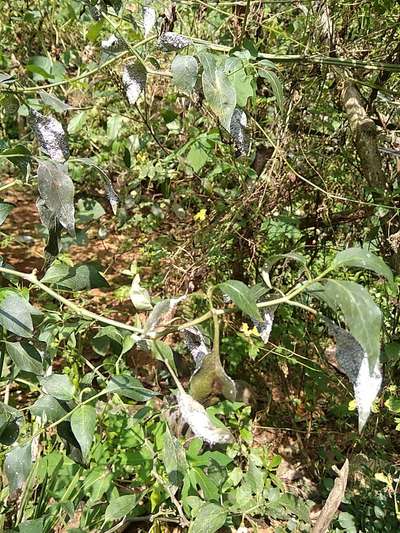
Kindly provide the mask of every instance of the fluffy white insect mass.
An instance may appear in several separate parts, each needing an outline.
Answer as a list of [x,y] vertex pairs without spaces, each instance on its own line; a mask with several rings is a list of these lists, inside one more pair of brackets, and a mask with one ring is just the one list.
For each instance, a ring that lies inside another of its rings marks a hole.
[[128,100],[131,105],[134,105],[144,90],[146,84],[147,74],[145,69],[141,63],[131,63],[125,65],[123,71],[122,79],[126,94]]
[[203,406],[189,395],[183,392],[180,392],[177,397],[178,401],[178,406],[182,417],[189,425],[194,434],[210,444],[215,444],[219,443],[226,444],[234,441],[233,437],[229,430],[225,428],[216,428]]
[[61,162],[65,161],[69,156],[69,149],[66,134],[61,123],[53,117],[49,116],[45,116],[35,110],[30,110],[30,118],[32,125],[35,134],[41,149],[53,160]]
[[166,52],[175,51],[179,51],[193,43],[190,39],[174,32],[164,32],[160,37],[158,41],[158,46],[161,50]]

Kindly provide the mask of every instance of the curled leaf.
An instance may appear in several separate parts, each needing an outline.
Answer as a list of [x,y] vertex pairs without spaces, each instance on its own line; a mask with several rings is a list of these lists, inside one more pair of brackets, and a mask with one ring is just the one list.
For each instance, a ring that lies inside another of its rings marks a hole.
[[140,311],[143,310],[151,310],[152,306],[149,293],[145,288],[140,285],[140,277],[138,274],[133,278],[129,295],[132,302],[135,308]]
[[30,118],[32,125],[35,134],[41,149],[53,160],[63,162],[69,157],[69,149],[66,134],[60,122],[53,117],[43,115],[35,110],[30,110]]
[[106,39],[101,42],[101,47],[103,51],[109,54],[116,54],[122,52],[127,49],[127,46],[124,40],[117,36],[113,34]]
[[154,337],[157,330],[157,328],[164,326],[166,324],[173,318],[176,306],[182,301],[186,299],[186,296],[181,296],[183,297],[168,299],[164,300],[156,304],[149,316],[144,326],[144,333],[149,337]]
[[336,358],[339,364],[353,385],[359,418],[359,431],[361,432],[369,416],[372,405],[380,389],[382,381],[379,359],[375,364],[371,371],[368,353],[364,350],[360,344],[350,333],[338,326],[332,321],[325,319],[327,324],[329,333],[335,338],[336,344]]
[[232,136],[239,155],[247,155],[249,150],[249,142],[248,137],[246,133],[247,121],[247,117],[244,111],[236,107],[233,112],[230,124],[230,133]]
[[196,367],[195,372],[201,367],[203,359],[209,352],[209,346],[207,346],[206,340],[204,336],[198,327],[194,326],[184,329],[183,331],[185,342],[193,358]]
[[125,90],[126,95],[128,100],[131,105],[134,105],[145,88],[147,76],[146,70],[141,63],[137,62],[124,65],[122,79]]
[[181,35],[174,32],[164,32],[160,37],[158,41],[158,46],[161,50],[165,52],[178,51],[183,49],[192,44],[191,39]]
[[211,419],[202,405],[196,401],[189,395],[182,391],[177,396],[179,409],[183,419],[187,422],[194,434],[210,444],[214,444],[221,443],[226,444],[234,441],[232,434],[227,428],[216,428]]
[[235,401],[237,393],[235,382],[228,375],[225,371],[221,363],[219,356],[212,352],[204,355],[199,365],[193,374],[190,381],[190,392],[194,399],[204,404],[214,404],[221,395],[231,401]]
[[261,310],[262,321],[257,320],[253,319],[253,323],[257,330],[261,338],[265,344],[268,342],[269,338],[271,332],[274,319],[275,306],[273,307],[266,307]]
[[147,38],[151,32],[156,23],[157,16],[156,12],[154,8],[148,6],[144,6],[143,9],[143,23],[144,37]]

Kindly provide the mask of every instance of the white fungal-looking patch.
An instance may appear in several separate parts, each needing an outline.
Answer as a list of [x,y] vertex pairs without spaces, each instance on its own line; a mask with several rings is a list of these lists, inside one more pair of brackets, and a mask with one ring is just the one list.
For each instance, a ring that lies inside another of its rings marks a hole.
[[53,117],[43,115],[37,111],[32,109],[30,112],[30,118],[32,125],[35,134],[41,149],[52,159],[56,161],[63,162],[69,157],[69,149],[66,134],[61,123]]
[[122,79],[126,94],[128,100],[131,105],[134,105],[141,94],[144,90],[146,85],[147,73],[145,69],[141,63],[132,63],[124,66],[123,72]]
[[106,39],[101,42],[101,47],[103,51],[113,54],[114,53],[119,53],[127,49],[127,46],[124,40],[116,36],[117,35],[112,34]]
[[226,444],[234,441],[233,437],[229,430],[225,428],[216,428],[203,406],[189,395],[182,391],[177,396],[179,409],[183,419],[188,423],[194,434],[210,444],[214,444],[221,443]]
[[151,7],[145,6],[143,8],[143,23],[144,37],[147,38],[156,23],[156,19],[157,17],[155,9]]
[[186,344],[191,354],[196,366],[195,369],[195,373],[200,369],[204,358],[209,352],[209,348],[206,344],[205,339],[202,333],[198,327],[195,326],[184,329],[183,332]]
[[252,321],[264,343],[267,343],[269,339],[273,324],[275,307],[266,307],[261,310],[263,320],[261,321],[254,319]]
[[166,52],[175,51],[179,51],[192,44],[191,39],[181,35],[174,32],[164,32],[160,37],[158,41],[158,46],[161,50]]
[[235,145],[240,155],[247,155],[249,150],[249,142],[248,137],[246,133],[247,123],[247,117],[245,113],[242,109],[235,108],[232,115],[230,125],[230,133],[234,140]]
[[362,430],[369,416],[372,405],[380,389],[382,381],[379,360],[375,363],[374,368],[370,371],[369,358],[367,353],[352,335],[329,320],[325,319],[330,334],[335,337],[336,343],[336,358],[341,367],[351,381],[353,385],[359,418],[359,431]]

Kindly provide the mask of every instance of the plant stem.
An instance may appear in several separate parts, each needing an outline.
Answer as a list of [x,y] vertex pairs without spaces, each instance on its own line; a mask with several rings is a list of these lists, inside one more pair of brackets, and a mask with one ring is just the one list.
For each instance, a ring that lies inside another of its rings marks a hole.
[[28,274],[13,270],[8,268],[0,267],[0,273],[15,276],[24,280],[39,288],[64,305],[70,309],[76,314],[85,318],[91,319],[110,325],[137,333],[142,333],[141,329],[115,320],[106,318],[79,306],[62,296],[38,280],[34,274]]

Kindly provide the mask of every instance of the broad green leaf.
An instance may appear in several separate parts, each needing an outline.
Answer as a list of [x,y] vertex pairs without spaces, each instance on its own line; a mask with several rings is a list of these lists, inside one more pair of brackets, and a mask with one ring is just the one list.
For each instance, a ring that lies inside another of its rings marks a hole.
[[40,90],[39,95],[44,104],[52,108],[57,112],[64,112],[68,110],[73,109],[73,107],[56,97],[55,96],[45,92],[44,90]]
[[122,127],[123,121],[124,120],[122,116],[118,115],[112,115],[108,117],[107,122],[107,137],[110,142],[113,142],[118,136]]
[[87,112],[85,111],[81,111],[72,117],[68,124],[67,130],[69,134],[73,135],[79,132],[83,127],[86,122],[87,118]]
[[205,53],[200,56],[203,65],[202,84],[205,98],[210,107],[219,119],[223,127],[229,132],[232,115],[236,106],[236,94],[235,89],[222,68],[216,66],[215,57],[211,54]]
[[366,289],[357,283],[350,281],[334,280],[330,279],[323,283],[314,283],[306,290],[326,303],[335,311],[341,311],[345,322],[351,333],[360,344],[364,350],[368,354],[370,370],[372,372],[379,358],[380,352],[380,334],[382,319],[382,314],[379,308],[375,303]]
[[188,466],[187,466],[185,450],[181,445],[176,437],[172,435],[168,426],[166,426],[164,435],[163,450],[162,457],[169,481],[176,491],[181,485]]
[[11,289],[0,289],[0,325],[2,326],[8,331],[22,337],[32,337],[33,325],[31,315],[38,313],[27,300]]
[[256,464],[254,459],[250,455],[249,462],[248,470],[245,476],[245,480],[249,485],[253,493],[256,494],[261,495],[264,487],[265,471],[261,470]]
[[13,204],[5,202],[0,202],[0,225],[2,225],[6,219],[7,217],[15,206]]
[[152,342],[152,351],[157,360],[163,361],[167,361],[176,372],[176,367],[172,350],[169,345],[162,341],[156,340]]
[[76,205],[76,225],[85,224],[97,220],[103,216],[106,212],[102,206],[98,201],[93,198],[87,197],[79,199]]
[[146,401],[151,398],[158,395],[156,393],[150,390],[144,388],[140,381],[138,379],[128,375],[119,375],[117,376],[111,376],[106,388],[106,391],[119,394],[120,395],[134,400],[139,402]]
[[240,107],[245,107],[249,98],[253,97],[255,93],[254,88],[253,76],[246,73],[245,66],[245,61],[235,56],[229,56],[224,63],[224,70],[235,90],[236,94],[236,105]]
[[47,421],[51,423],[56,421],[60,419],[67,414],[67,411],[60,401],[52,396],[46,394],[39,397],[33,405],[31,405],[29,409],[32,415],[44,418],[45,415]]
[[20,169],[23,174],[27,176],[29,161],[30,163],[31,153],[25,146],[21,144],[17,144],[11,148],[8,148],[2,151],[1,154],[7,156],[8,160]]
[[46,272],[44,276],[41,280],[44,283],[54,285],[60,288],[74,291],[87,290],[95,288],[104,288],[109,286],[107,282],[101,273],[101,265],[95,262],[91,262],[80,265],[77,265],[72,267],[60,261],[55,261],[52,265]]
[[74,386],[68,377],[64,374],[52,374],[49,376],[43,377],[40,381],[44,392],[49,395],[57,399],[67,401],[73,399],[75,390]]
[[49,217],[54,223],[57,219],[63,227],[73,236],[75,235],[74,185],[67,172],[66,164],[48,160],[50,161],[40,161],[37,173],[38,181],[38,187],[41,198],[45,206],[49,211]]
[[200,509],[189,529],[189,533],[214,533],[220,530],[224,525],[226,520],[227,514],[223,507],[213,503],[208,503],[203,506]]
[[112,500],[105,510],[105,521],[112,521],[117,520],[122,518],[131,512],[135,508],[138,501],[138,496],[131,494],[118,497]]
[[263,320],[258,309],[256,301],[249,287],[242,282],[237,280],[230,280],[217,285],[223,293],[229,296],[235,305],[243,312],[252,318],[259,320]]
[[93,406],[87,405],[81,405],[73,412],[70,419],[71,427],[73,433],[79,443],[82,452],[83,460],[86,461],[88,457],[92,443],[95,429],[96,427],[96,410]]
[[92,346],[95,352],[100,355],[104,356],[112,354],[119,356],[121,354],[123,342],[123,338],[120,332],[116,327],[112,326],[105,326],[107,327],[100,328],[96,335],[92,338]]
[[386,278],[391,283],[393,283],[393,274],[391,270],[380,257],[363,248],[353,247],[342,251],[337,254],[333,261],[332,266],[336,268],[342,266],[360,268],[371,270],[377,274]]
[[43,363],[41,355],[33,345],[26,341],[18,342],[5,342],[6,349],[8,354],[18,369],[38,375],[43,374]]
[[200,403],[205,403],[213,398],[216,391],[230,401],[235,401],[237,392],[235,382],[229,377],[223,368],[219,357],[213,352],[204,354],[198,362],[196,361],[196,368],[190,380],[190,393],[193,398]]
[[24,420],[23,414],[10,405],[4,404],[0,402],[0,443],[9,446],[15,442],[18,437],[20,427]]
[[19,524],[18,529],[19,533],[43,533],[45,530],[44,526],[44,522],[45,518],[41,517],[42,518],[27,520]]
[[171,65],[171,69],[172,77],[174,84],[181,90],[190,93],[194,88],[197,80],[198,70],[198,64],[196,58],[192,56],[185,56],[177,55],[174,59]]
[[269,70],[261,69],[259,71],[259,75],[267,81],[271,88],[273,94],[275,98],[280,111],[283,113],[284,109],[283,105],[284,103],[284,97],[282,84],[275,72]]
[[14,493],[17,490],[22,488],[30,473],[32,466],[31,443],[29,443],[23,446],[18,446],[12,449],[6,456],[4,464],[4,471],[7,477],[9,485],[10,495]]

